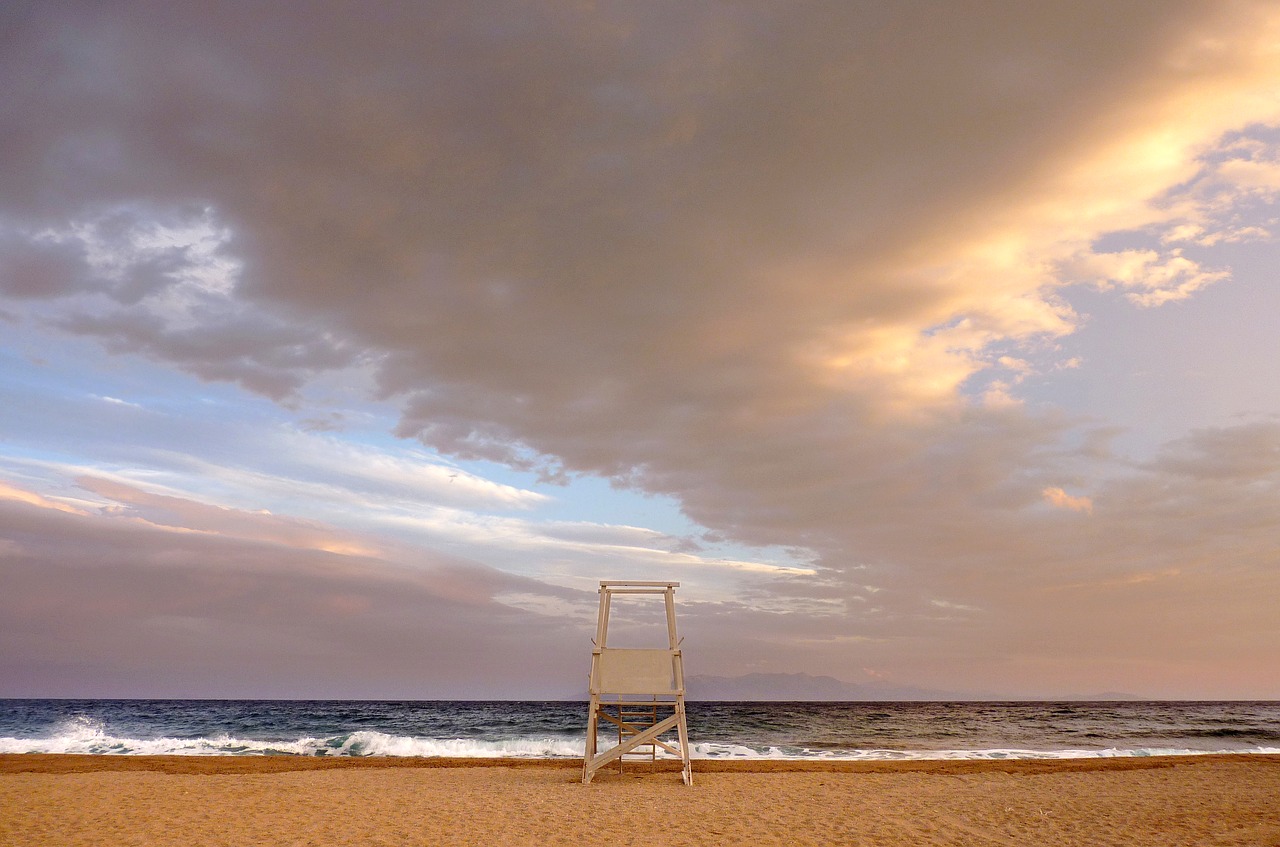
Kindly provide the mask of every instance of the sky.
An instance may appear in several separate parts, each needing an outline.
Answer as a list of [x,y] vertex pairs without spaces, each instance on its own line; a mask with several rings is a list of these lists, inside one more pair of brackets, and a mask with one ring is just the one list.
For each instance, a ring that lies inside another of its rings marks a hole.
[[[802,673],[979,696],[1058,697],[1113,691],[1154,698],[1280,698],[1280,285],[1280,7],[1270,2],[668,2],[108,3],[16,1],[0,9],[0,531],[0,697],[555,698],[584,692],[600,579],[675,580],[688,674]],[[643,638],[647,612],[639,607],[613,624]]]

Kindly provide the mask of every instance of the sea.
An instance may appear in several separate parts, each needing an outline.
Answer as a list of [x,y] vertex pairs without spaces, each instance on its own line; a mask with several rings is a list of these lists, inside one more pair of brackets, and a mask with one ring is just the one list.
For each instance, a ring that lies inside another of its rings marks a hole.
[[[687,706],[690,741],[695,759],[894,760],[991,759],[1052,759],[1228,753],[1280,754],[1280,702],[690,702]],[[584,751],[587,706],[584,702],[477,701],[380,701],[0,699],[0,753],[129,755],[497,757],[581,758]]]

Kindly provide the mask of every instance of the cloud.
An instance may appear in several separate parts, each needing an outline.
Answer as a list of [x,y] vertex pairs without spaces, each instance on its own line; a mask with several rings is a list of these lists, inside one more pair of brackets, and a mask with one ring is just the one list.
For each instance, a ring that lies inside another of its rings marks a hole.
[[112,353],[132,353],[179,366],[204,379],[234,382],[277,400],[290,400],[307,379],[319,372],[359,366],[359,355],[331,333],[318,332],[239,302],[234,295],[240,268],[226,253],[227,232],[206,209],[176,211],[123,204],[108,212],[39,231],[0,227],[9,249],[0,249],[0,283],[7,294],[33,301],[50,301],[31,311],[40,321],[69,334],[94,338]]
[[0,499],[18,502],[45,509],[49,509],[74,514],[84,514],[83,512],[69,505],[42,496],[34,492],[23,489],[0,480]]
[[392,455],[388,451],[355,445],[330,438],[293,432],[281,432],[276,437],[279,448],[295,467],[341,483],[352,490],[385,497],[391,495],[406,500],[427,500],[463,506],[524,510],[546,503],[550,499],[546,494],[494,482],[421,454]]
[[[516,691],[540,692],[537,696],[571,695],[587,628],[564,618],[532,615],[493,599],[504,592],[564,602],[575,594],[461,560],[419,552],[410,563],[350,550],[324,550],[312,542],[333,530],[288,519],[230,512],[175,498],[158,498],[116,487],[110,491],[128,501],[134,514],[159,520],[122,520],[116,515],[93,515],[13,498],[0,499],[0,536],[9,542],[0,559],[6,590],[0,600],[0,685],[7,696],[170,696],[399,697],[501,696]],[[198,532],[174,532],[179,525]]]
[[[504,9],[510,32],[491,31],[472,16],[432,16],[423,47],[383,38],[375,22],[332,16],[353,45],[387,42],[376,57],[354,49],[317,64],[305,80],[282,71],[281,55],[210,19],[190,31],[169,18],[122,10],[114,18],[62,20],[79,53],[38,38],[51,21],[35,18],[24,46],[55,66],[65,105],[32,125],[62,142],[43,155],[24,147],[31,168],[9,178],[14,213],[40,214],[30,180],[91,210],[106,202],[131,211],[86,218],[81,228],[137,254],[150,215],[164,215],[172,232],[204,221],[241,263],[232,289],[259,306],[286,303],[325,329],[303,344],[291,328],[234,311],[205,317],[202,341],[161,319],[67,317],[62,326],[281,398],[296,390],[309,368],[340,366],[342,344],[373,345],[389,354],[383,387],[409,397],[406,428],[457,454],[515,460],[514,443],[563,456],[540,441],[542,420],[583,413],[580,429],[608,410],[610,426],[642,407],[644,383],[609,385],[629,362],[682,363],[646,376],[710,398],[699,381],[725,382],[726,361],[770,381],[813,380],[793,364],[816,346],[872,398],[898,389],[903,403],[946,401],[984,362],[978,354],[995,341],[1069,332],[1072,317],[1046,293],[1045,260],[1055,249],[1131,223],[1148,198],[1185,175],[1185,151],[1238,121],[1244,104],[1257,113],[1265,60],[1246,40],[1258,14],[1250,8],[1204,22],[1161,7],[1159,27],[1142,7],[1108,12],[1111,27],[1080,11],[1010,14],[998,21],[904,11],[911,38],[875,35],[890,23],[833,7],[767,22],[778,33],[767,54],[752,39],[762,11],[717,16],[682,9],[681,38],[671,43],[671,22],[632,12],[611,23],[589,15]],[[261,10],[253,31],[285,32],[300,51],[325,30]],[[1199,31],[1215,31],[1240,49],[1229,58],[1206,48]],[[952,206],[972,191],[979,210],[957,231]],[[910,100],[885,101],[879,74],[914,92]],[[1154,90],[1137,112],[1123,95],[1144,85]],[[196,198],[207,204],[195,219],[174,218]],[[316,133],[315,92],[325,92],[323,130]],[[1164,76],[1142,62],[1143,50],[1164,58]],[[586,454],[570,462],[626,471]],[[474,56],[502,55],[502,75]],[[1191,102],[1208,115],[1190,123],[1183,116]],[[146,214],[136,204],[142,185],[153,202]],[[1084,50],[1094,57],[1087,69],[1068,59]],[[892,262],[899,270],[879,281],[877,268]]]
[[[358,371],[401,413],[396,433],[461,460],[489,459],[557,478],[580,472],[678,499],[689,518],[740,543],[814,550],[815,569],[744,589],[741,614],[786,638],[949,639],[958,607],[982,608],[991,651],[1033,623],[1018,605],[1066,583],[1176,570],[1193,585],[1191,553],[1161,541],[1183,515],[1146,483],[1206,460],[1197,451],[1162,456],[1159,474],[1075,448],[1083,424],[1067,411],[1021,401],[1031,378],[1078,361],[1058,345],[1086,320],[1066,295],[1075,285],[1114,286],[1144,307],[1187,300],[1230,273],[1201,251],[1271,231],[1252,213],[1273,200],[1277,14],[1268,3],[1007,4],[974,10],[935,4],[603,8],[447,3],[371,17],[331,3],[303,20],[281,7],[115,5],[107,15],[73,4],[43,7],[25,19],[6,67],[12,106],[0,195],[14,268],[7,306],[41,325],[293,404],[320,373]],[[335,503],[463,489],[474,502],[520,509],[538,500],[530,493],[334,447]],[[616,551],[627,564],[702,569],[709,558],[637,543],[552,537],[508,516],[480,520],[441,511],[389,520],[546,550]],[[766,609],[781,601],[834,609],[821,626]],[[1240,555],[1271,550],[1271,531],[1256,523],[1238,541]],[[1231,499],[1199,474],[1180,489],[1187,498]],[[1065,491],[1089,490],[1097,510],[1078,539],[1082,499]],[[1145,526],[1144,550],[1132,549],[1121,515]],[[1066,617],[1041,629],[1043,650],[1068,629]],[[287,461],[319,467],[321,452],[299,447]],[[886,666],[904,656],[825,657]],[[1138,618],[1150,625],[1159,605],[1149,593]],[[1248,568],[1235,586],[1268,584]],[[1193,521],[1205,548],[1212,528]]]
[[103,402],[115,405],[128,407],[136,409],[140,409],[144,408],[140,404],[114,397],[93,395],[97,399],[101,400]]
[[1197,262],[1182,255],[1180,250],[1175,249],[1165,256],[1153,250],[1131,250],[1103,253],[1090,253],[1079,257],[1066,271],[1074,277],[1096,279],[1099,286],[1115,285],[1127,289],[1137,289],[1125,295],[1133,302],[1141,306],[1156,306],[1173,301],[1186,299],[1203,287],[1226,278],[1230,275],[1224,270],[1206,270]]
[[1196,430],[1166,446],[1162,452],[1144,466],[1146,470],[1185,478],[1218,480],[1246,485],[1272,479],[1280,469],[1280,428],[1273,419],[1242,424],[1229,428],[1208,428]]
[[1093,509],[1093,504],[1090,498],[1083,496],[1074,496],[1067,494],[1061,487],[1049,487],[1044,489],[1042,493],[1045,500],[1056,507],[1075,511],[1091,513]]
[[119,505],[106,509],[104,513],[141,521],[153,526],[209,533],[228,537],[272,543],[297,549],[314,549],[351,555],[373,555],[377,552],[374,546],[312,522],[274,516],[265,512],[248,512],[203,504],[182,498],[151,494],[132,487],[93,477],[83,477],[76,481],[83,488],[94,494],[107,498]]
[[61,297],[86,289],[91,285],[88,263],[81,245],[47,237],[24,238],[5,232],[0,238],[0,292],[10,297],[20,299],[40,299]]

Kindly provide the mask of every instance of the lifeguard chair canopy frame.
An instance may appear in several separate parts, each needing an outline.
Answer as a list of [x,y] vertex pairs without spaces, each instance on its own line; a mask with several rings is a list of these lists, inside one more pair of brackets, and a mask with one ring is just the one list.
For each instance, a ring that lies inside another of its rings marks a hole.
[[[599,614],[589,680],[590,701],[582,783],[588,784],[600,768],[625,756],[647,746],[655,756],[660,748],[682,761],[682,779],[685,784],[693,784],[686,720],[683,663],[675,623],[674,594],[679,582],[601,581]],[[614,595],[662,595],[665,600],[667,648],[612,648],[607,644],[610,609]],[[602,719],[617,726],[619,744],[599,753],[597,733]],[[677,733],[677,746],[661,737],[673,730]],[[660,720],[657,712],[667,710],[672,713]]]

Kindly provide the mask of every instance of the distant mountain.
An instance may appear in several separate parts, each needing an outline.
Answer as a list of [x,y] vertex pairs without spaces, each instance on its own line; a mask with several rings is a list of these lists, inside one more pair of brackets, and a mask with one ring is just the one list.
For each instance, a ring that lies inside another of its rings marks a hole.
[[1079,702],[1102,701],[1118,701],[1139,702],[1151,699],[1130,693],[1110,691],[1100,693],[1053,698],[1064,701]]
[[753,673],[741,676],[727,677],[708,675],[692,675],[685,679],[686,696],[691,701],[851,701],[944,700],[969,699],[973,696],[909,686],[889,686],[848,683],[830,676],[815,676],[804,673]]

